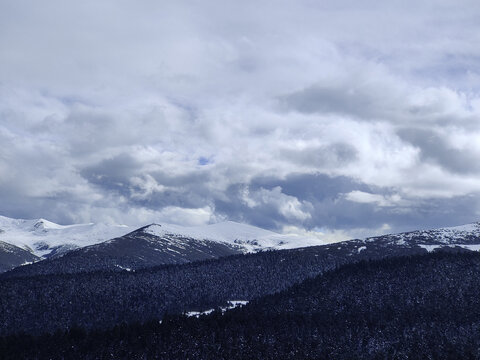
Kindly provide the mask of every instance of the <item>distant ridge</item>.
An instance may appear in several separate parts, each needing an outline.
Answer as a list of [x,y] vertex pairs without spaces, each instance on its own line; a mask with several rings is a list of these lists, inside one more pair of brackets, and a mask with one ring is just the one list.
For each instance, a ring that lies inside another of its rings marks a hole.
[[[43,219],[33,220],[10,219],[0,216],[0,241],[9,239],[11,245],[24,244],[23,250],[34,256],[19,263],[4,265],[2,272],[25,263],[36,262],[16,270],[12,274],[36,274],[71,273],[100,270],[132,270],[164,264],[178,264],[221,257],[230,255],[263,251],[302,248],[312,246],[320,246],[322,252],[331,253],[343,258],[361,259],[413,254],[443,250],[457,249],[463,251],[480,251],[480,222],[452,227],[399,233],[326,244],[317,238],[280,234],[253,226],[229,221],[213,224],[187,227],[178,225],[153,223],[134,230],[126,226],[97,224],[59,225]],[[118,232],[119,236],[107,237]],[[39,257],[43,254],[43,260]]]
[[245,252],[253,252],[267,249],[290,248],[322,244],[321,240],[314,238],[280,234],[253,226],[230,221],[214,224],[198,226],[184,226],[168,224],[151,224],[143,226],[139,229],[126,225],[95,223],[64,225],[57,224],[42,218],[30,220],[22,219],[16,219],[0,216],[0,240],[29,251],[39,258],[46,258],[59,256],[75,249],[97,244],[111,239],[120,237],[134,231],[143,229],[153,235],[162,236],[166,234],[175,235],[201,240],[209,240],[240,248]]

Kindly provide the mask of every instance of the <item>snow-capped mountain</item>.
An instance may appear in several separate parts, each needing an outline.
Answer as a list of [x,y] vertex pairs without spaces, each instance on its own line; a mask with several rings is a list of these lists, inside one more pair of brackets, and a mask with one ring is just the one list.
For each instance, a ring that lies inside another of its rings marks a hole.
[[195,261],[217,258],[230,255],[255,252],[266,250],[275,250],[307,246],[321,242],[316,238],[308,238],[292,235],[284,235],[252,226],[233,222],[225,222],[216,224],[192,227],[164,224],[153,224],[145,226],[122,236],[71,251],[60,257],[55,257],[18,270],[21,274],[34,273],[38,274],[100,270],[136,269],[167,264],[180,264]]
[[105,241],[112,238],[126,234],[134,229],[124,225],[108,224],[98,224],[90,223],[86,224],[60,225],[44,219],[24,220],[26,219],[16,219],[0,216],[0,240],[28,251],[41,258],[45,258],[64,253],[71,250]]
[[408,232],[325,244],[318,238],[281,234],[249,225],[229,221],[221,223],[190,227],[167,224],[151,224],[132,231],[129,227],[115,225],[87,224],[62,226],[45,220],[20,220],[0,218],[0,240],[29,249],[35,254],[48,259],[24,268],[21,273],[47,273],[89,271],[103,269],[136,269],[165,264],[177,264],[221,257],[234,254],[251,253],[267,250],[283,250],[319,246],[320,252],[340,258],[362,259],[414,254],[441,249],[472,250],[480,250],[480,223],[476,223],[454,227]]
[[[0,240],[28,251],[35,256],[32,260],[51,259],[48,268],[56,264],[62,269],[66,268],[64,262],[69,262],[71,268],[89,270],[96,268],[136,268],[163,264],[182,263],[219,257],[233,254],[311,246],[321,244],[320,239],[278,233],[252,226],[229,221],[215,224],[188,227],[169,224],[152,224],[136,229],[124,225],[88,224],[60,225],[44,219],[27,220],[23,219],[13,219],[0,216]],[[53,260],[68,253],[68,258]]]
[[324,249],[335,255],[344,254],[350,257],[357,258],[381,258],[389,256],[395,256],[410,255],[427,252],[443,250],[447,251],[451,250],[458,251],[480,251],[480,222],[459,226],[427,230],[420,230],[395,234],[391,234],[361,239],[356,239],[330,244],[323,246]]
[[[135,228],[123,225],[96,223],[65,225],[60,225],[44,219],[27,220],[23,219],[16,219],[0,216],[0,240],[29,251],[40,258],[46,258],[63,254],[72,250],[96,244],[122,236],[135,230]],[[146,233],[156,236],[172,235],[199,240],[207,240],[233,246],[243,252],[254,252],[269,249],[282,249],[318,245],[322,243],[318,238],[312,238],[293,235],[285,235],[248,225],[229,221],[221,223],[190,227],[168,224],[152,224],[143,228]]]
[[384,242],[385,244],[396,245],[400,247],[408,247],[417,246],[430,252],[440,248],[452,248],[457,247],[469,250],[480,250],[480,222],[458,226],[427,230],[420,230],[396,234],[392,234],[375,237],[365,238],[364,243],[379,242]]
[[446,247],[450,248],[457,247],[469,250],[480,250],[480,222],[458,226],[426,230],[420,230],[395,234],[390,234],[362,239],[356,239],[328,244],[315,237],[307,237],[291,234],[281,234],[245,224],[229,221],[220,223],[194,227],[186,227],[164,224],[152,224],[141,229],[145,233],[160,237],[168,235],[191,238],[199,240],[208,240],[228,244],[237,248],[244,253],[255,252],[266,250],[276,250],[300,248],[320,245],[327,246],[354,247],[362,251],[370,247],[420,248],[429,251],[440,248]]
[[160,237],[167,235],[173,235],[191,238],[201,240],[209,240],[230,245],[245,253],[255,252],[267,250],[276,250],[321,245],[326,243],[315,237],[309,237],[292,234],[281,234],[246,224],[229,221],[218,223],[200,226],[189,227],[167,224],[152,224],[143,228],[143,232]]

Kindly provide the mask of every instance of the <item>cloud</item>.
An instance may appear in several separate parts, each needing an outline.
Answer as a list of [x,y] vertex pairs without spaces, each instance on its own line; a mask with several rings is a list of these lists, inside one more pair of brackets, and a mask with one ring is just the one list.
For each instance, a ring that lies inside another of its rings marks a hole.
[[[429,129],[404,128],[398,130],[399,137],[420,149],[420,154],[422,161],[435,163],[441,166],[450,172],[467,174],[472,173],[478,173],[480,169],[480,164],[478,161],[480,154],[478,147],[474,144],[457,142],[452,141],[454,133],[459,131],[456,129],[448,129],[449,132]],[[464,138],[476,139],[479,134],[472,134],[468,135],[464,134]]]
[[278,230],[296,228],[335,237],[381,232],[475,221],[479,217],[480,95],[480,49],[476,45],[480,8],[472,1],[419,1],[414,12],[406,2],[377,2],[327,1],[322,3],[249,1],[238,4],[209,0],[200,4],[184,1],[169,4],[150,0],[140,3],[111,1],[67,3],[57,0],[43,2],[6,0],[0,6],[0,213],[8,216],[48,218],[57,222],[110,221],[134,224],[163,221],[194,224],[230,219]]
[[351,192],[344,194],[344,198],[349,201],[366,204],[374,204],[380,207],[389,207],[399,205],[401,198],[397,193],[388,197],[383,195],[377,194],[373,194],[356,190]]
[[311,237],[315,237],[321,240],[325,243],[333,243],[353,239],[362,239],[368,237],[378,235],[382,235],[391,232],[391,228],[388,224],[384,224],[376,228],[355,228],[347,230],[331,230],[327,229],[319,230],[307,230],[293,226],[285,226],[283,229],[283,233],[295,235]]
[[215,217],[213,213],[211,208],[207,207],[194,209],[189,209],[178,207],[166,206],[168,207],[163,208],[160,213],[155,215],[168,223],[178,223],[183,224],[186,226],[191,226],[202,225],[210,222],[215,220]]
[[431,126],[437,124],[453,124],[458,126],[479,128],[475,119],[480,115],[474,104],[478,102],[478,94],[471,94],[441,86],[420,87],[414,83],[408,83],[404,79],[396,77],[382,65],[374,64],[367,64],[361,69],[358,64],[352,69],[346,69],[347,73],[323,79],[321,83],[313,83],[306,88],[278,97],[279,107],[287,111],[292,110],[307,114],[336,114],[351,117],[359,121],[383,121],[397,125],[416,124],[421,123]]
[[145,199],[151,196],[155,193],[162,193],[166,191],[167,187],[157,183],[157,182],[151,175],[147,174],[142,177],[133,177],[129,180],[132,186],[132,198]]
[[248,207],[255,208],[262,206],[272,207],[278,211],[278,213],[287,219],[291,219],[303,221],[311,217],[309,213],[302,209],[311,207],[311,204],[307,203],[302,203],[296,198],[292,196],[286,195],[283,193],[281,187],[277,186],[270,190],[262,188],[254,193],[252,195],[246,188],[243,193],[242,199]]

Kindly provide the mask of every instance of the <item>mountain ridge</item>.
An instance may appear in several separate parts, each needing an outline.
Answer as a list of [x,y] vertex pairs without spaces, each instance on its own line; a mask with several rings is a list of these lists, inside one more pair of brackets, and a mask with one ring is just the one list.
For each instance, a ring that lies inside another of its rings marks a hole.
[[16,219],[0,216],[0,240],[28,251],[40,258],[47,258],[53,256],[57,256],[72,250],[104,241],[114,237],[120,236],[132,230],[126,225],[94,223],[64,225],[60,225],[42,218],[36,219]]
[[0,216],[0,240],[30,251],[40,258],[48,258],[51,254],[56,255],[61,252],[59,248],[65,247],[65,252],[77,248],[93,245],[122,236],[136,230],[159,227],[159,231],[151,230],[152,235],[160,235],[171,234],[200,239],[204,239],[243,246],[246,252],[253,252],[270,248],[292,248],[300,246],[317,245],[325,243],[318,238],[291,234],[282,234],[250,225],[229,221],[197,226],[185,226],[163,223],[153,223],[139,227],[114,224],[92,223],[64,225],[60,225],[42,218],[29,220],[25,219],[16,219]]
[[[334,252],[343,257],[347,256],[355,258],[377,257],[436,251],[440,249],[459,249],[467,251],[480,251],[480,222],[451,227],[405,232],[325,244],[320,239],[277,233],[246,224],[228,221],[220,223],[189,227],[171,224],[152,223],[141,227],[120,236],[96,242],[87,246],[79,247],[66,242],[57,247],[37,240],[35,244],[37,251],[43,251],[43,245],[49,253],[47,259],[34,264],[25,266],[18,270],[18,274],[53,273],[68,273],[101,270],[118,270],[127,269],[132,270],[164,264],[176,264],[244,253],[251,253],[268,250],[277,250],[321,246],[323,251]],[[6,219],[11,222],[17,222],[33,234],[36,239],[42,239],[44,233],[54,232],[88,226],[93,224],[59,225],[44,219],[32,220],[19,220],[2,217],[0,221],[0,230]],[[0,241],[9,232],[5,230],[0,236]],[[123,232],[132,229],[128,227],[120,227]]]

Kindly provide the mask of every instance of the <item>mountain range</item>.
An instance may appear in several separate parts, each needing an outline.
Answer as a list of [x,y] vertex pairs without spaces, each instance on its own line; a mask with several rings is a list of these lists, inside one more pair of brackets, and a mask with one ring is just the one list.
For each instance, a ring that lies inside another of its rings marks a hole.
[[[125,353],[136,352],[140,343],[130,344],[128,339],[157,338],[159,331],[168,334],[173,328],[178,339],[149,348],[154,355],[160,346],[165,346],[165,358],[184,358],[184,350],[194,358],[212,358],[210,351],[220,345],[228,352],[223,357],[238,358],[258,358],[258,351],[284,358],[291,358],[292,350],[305,349],[298,358],[314,358],[319,349],[335,359],[340,351],[358,358],[376,353],[381,358],[406,351],[408,357],[420,348],[431,349],[435,341],[455,347],[457,353],[469,354],[475,337],[470,336],[466,341],[457,341],[463,331],[478,331],[478,320],[470,324],[472,311],[477,308],[477,282],[480,242],[480,223],[378,236],[308,247],[310,239],[295,238],[242,224],[227,222],[199,227],[185,227],[161,224],[150,224],[111,239],[42,257],[35,255],[33,250],[2,242],[3,254],[29,255],[34,258],[18,258],[20,265],[0,275],[0,351],[27,351],[26,359],[44,346],[45,358],[51,358],[57,347],[89,352],[97,338],[118,339]],[[20,222],[36,239],[47,238],[54,225],[42,223],[45,229],[38,231],[37,221]],[[187,344],[189,337],[207,347],[198,355],[196,346]],[[227,310],[232,303],[248,304],[244,309]],[[198,314],[199,322],[185,318],[180,314]],[[454,308],[457,315],[447,316],[445,311]],[[78,347],[85,339],[89,345],[82,350]],[[102,344],[99,351],[108,351],[110,345]],[[204,339],[206,333],[216,334],[215,338]],[[257,343],[259,331],[266,335]],[[27,347],[31,339],[37,348]],[[424,325],[434,315],[434,323]],[[248,333],[255,337],[245,342]],[[225,311],[211,313],[218,307]],[[159,320],[168,325],[158,327]],[[298,337],[291,337],[293,328]],[[397,345],[397,336],[404,336]],[[63,358],[58,354],[52,358]]]
[[39,258],[47,258],[62,254],[75,249],[91,245],[125,234],[135,229],[125,225],[88,223],[84,224],[60,225],[41,218],[32,220],[20,219],[16,219],[0,216],[0,240],[28,251]]
[[0,247],[0,271],[17,268],[12,274],[33,274],[72,273],[99,270],[134,270],[164,264],[178,264],[244,253],[321,246],[324,252],[334,253],[339,256],[357,258],[371,258],[428,252],[444,249],[480,250],[480,222],[460,226],[392,234],[325,244],[318,238],[278,233],[245,224],[230,221],[202,226],[188,227],[169,224],[152,224],[136,229],[123,225],[89,224],[67,225],[59,225],[43,219],[33,220],[25,220],[0,217],[0,241],[4,241],[6,245]]
[[[480,225],[474,224],[467,226],[382,236],[374,238],[359,239],[325,245],[233,255],[183,263],[141,266],[137,268],[121,269],[116,262],[122,257],[113,257],[114,261],[98,262],[98,252],[88,253],[90,247],[95,249],[97,245],[73,251],[61,257],[43,260],[33,264],[18,267],[0,275],[0,323],[6,325],[0,331],[0,336],[22,331],[33,333],[44,331],[52,332],[58,329],[67,330],[75,324],[85,329],[108,328],[120,323],[143,322],[169,314],[207,311],[226,304],[230,301],[249,301],[285,290],[294,285],[349,264],[365,261],[380,260],[446,253],[476,255],[478,251],[471,251],[479,243],[478,232]],[[125,239],[130,242],[127,235],[103,244],[122,243]],[[151,230],[149,226],[138,230],[144,234]],[[129,235],[135,239],[135,231]]]
[[[38,268],[41,261],[49,260],[48,264],[57,264],[63,268],[63,264],[68,263],[73,272],[108,268],[131,269],[163,264],[181,263],[235,254],[302,247],[322,244],[321,239],[290,234],[281,234],[249,225],[230,221],[209,225],[188,227],[170,224],[151,224],[137,229],[125,225],[93,223],[68,225],[59,225],[44,219],[28,220],[7,218],[0,215],[0,240],[10,245],[7,253],[6,248],[0,248],[1,272],[33,261]],[[30,254],[25,259],[25,251]]]

